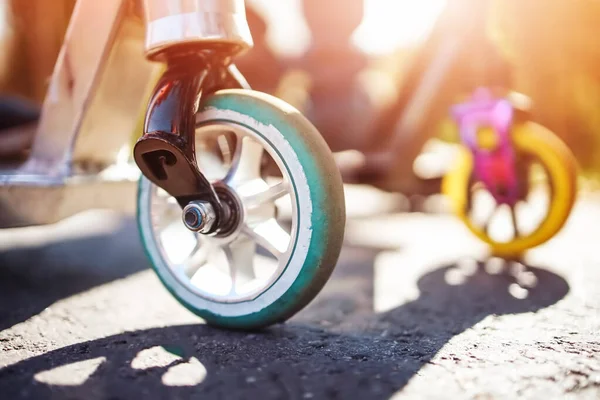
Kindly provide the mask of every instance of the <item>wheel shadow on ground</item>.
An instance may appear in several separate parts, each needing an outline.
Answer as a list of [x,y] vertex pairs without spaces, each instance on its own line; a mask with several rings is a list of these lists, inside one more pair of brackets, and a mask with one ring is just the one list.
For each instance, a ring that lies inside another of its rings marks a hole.
[[[126,218],[110,212],[93,212],[80,215],[52,226],[28,228],[21,230],[3,231],[1,241],[14,241],[0,251],[0,332],[39,313],[56,301],[87,290],[93,287],[119,279],[148,268],[148,263],[142,252],[136,225],[132,218]],[[22,240],[13,236],[24,236]]]
[[[399,390],[454,337],[489,316],[533,312],[554,304],[568,294],[569,286],[562,277],[542,268],[531,267],[490,271],[488,264],[480,263],[467,268],[459,263],[438,267],[422,275],[418,281],[419,297],[384,313],[369,312],[368,300],[372,279],[369,268],[344,262],[317,304],[332,302],[334,306],[340,306],[346,311],[335,313],[334,307],[319,314],[308,313],[294,322],[253,333],[223,331],[203,325],[186,325],[135,331],[65,347],[18,363],[0,370],[0,392],[10,399],[25,398],[186,398],[197,395],[207,398],[245,399],[356,398],[386,399]],[[99,366],[79,384],[71,386],[52,384],[40,379],[40,373],[77,362],[102,358]],[[177,365],[193,363],[203,371],[192,386],[169,386],[164,380]],[[157,347],[167,349],[181,357],[164,365],[135,368],[135,360],[143,351]],[[314,325],[324,318],[329,321],[329,326]],[[345,258],[356,259],[360,253],[351,253]],[[363,257],[375,257],[376,251],[369,251]]]

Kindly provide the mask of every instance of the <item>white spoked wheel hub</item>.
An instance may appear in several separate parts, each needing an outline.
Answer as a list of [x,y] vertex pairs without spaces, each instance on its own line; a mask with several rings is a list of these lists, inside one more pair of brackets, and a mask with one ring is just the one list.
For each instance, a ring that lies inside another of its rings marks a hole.
[[[191,292],[210,301],[225,303],[233,303],[251,300],[262,294],[279,278],[289,261],[297,236],[298,216],[295,194],[291,187],[289,174],[283,161],[271,145],[252,130],[240,125],[220,123],[201,125],[196,132],[198,166],[214,184],[217,194],[235,216],[232,224],[225,232],[208,235],[191,231],[182,223],[181,208],[174,199],[161,189],[154,186],[151,201],[152,228],[159,249],[176,279]],[[226,134],[235,134],[235,150],[232,155],[204,152],[200,149],[203,138],[218,137],[221,144]],[[263,156],[265,151],[279,169],[281,177],[265,177],[261,175]],[[291,225],[285,228],[277,219],[277,206],[291,211]],[[230,160],[222,160],[228,156]]]

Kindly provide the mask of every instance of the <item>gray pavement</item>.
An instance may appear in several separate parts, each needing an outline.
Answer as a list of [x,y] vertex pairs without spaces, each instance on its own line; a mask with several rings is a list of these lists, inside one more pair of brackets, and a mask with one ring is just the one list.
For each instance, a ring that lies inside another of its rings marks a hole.
[[[154,276],[142,254],[133,220],[105,212],[83,214],[53,226],[0,231],[0,399],[114,399],[211,398],[220,399],[420,399],[424,398],[527,399],[600,399],[600,197],[586,194],[578,204],[565,229],[551,242],[527,254],[524,265],[507,265],[486,257],[486,248],[471,237],[453,217],[443,214],[399,213],[385,209],[400,203],[398,198],[359,188],[352,188],[350,211],[345,248],[335,273],[317,299],[289,322],[258,333],[230,332],[211,328],[177,304]],[[364,203],[378,204],[370,215],[359,215]]]

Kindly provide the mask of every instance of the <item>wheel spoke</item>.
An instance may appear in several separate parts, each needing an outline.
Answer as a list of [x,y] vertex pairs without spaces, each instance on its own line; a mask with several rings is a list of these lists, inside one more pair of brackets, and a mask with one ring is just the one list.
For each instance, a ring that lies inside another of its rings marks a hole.
[[270,203],[288,194],[288,184],[284,179],[278,183],[274,185],[269,187],[265,190],[248,196],[244,199],[244,203],[249,207],[257,206],[266,203]]
[[499,204],[496,203],[486,219],[485,220],[483,227],[483,229],[487,236],[490,237],[490,230],[494,217],[499,209]]
[[260,178],[260,171],[263,148],[261,144],[252,138],[245,136],[237,136],[237,143],[231,166],[231,167],[224,181],[239,183],[258,178]]
[[467,200],[465,205],[466,209],[466,213],[470,214],[473,212],[473,208],[474,204],[473,203],[475,194],[480,190],[480,186],[476,180],[474,175],[472,174],[471,174],[468,181],[467,186],[468,190],[467,191]]
[[163,231],[175,223],[179,222],[181,219],[181,209],[174,197],[170,197],[164,200],[166,201],[155,202],[153,205],[155,211],[156,219],[156,226],[159,231]]
[[514,237],[515,239],[520,236],[520,232],[518,227],[517,218],[515,207],[508,207],[510,208],[511,220],[514,232]]
[[203,243],[202,241],[198,240],[196,245],[186,260],[182,263],[182,267],[186,275],[191,279],[195,275],[197,271],[207,263],[209,257],[213,250],[213,248],[207,243]]
[[229,265],[229,270],[232,281],[231,294],[237,293],[236,288],[249,282],[255,279],[255,275],[253,262],[257,244],[247,238],[241,238],[223,248]]
[[477,226],[482,227],[493,215],[497,204],[489,191],[484,187],[482,183],[471,179],[470,189],[468,192],[466,206],[469,217]]
[[290,243],[290,234],[284,230],[274,218],[271,218],[266,221],[251,227],[246,225],[244,228],[244,232],[254,240],[259,245],[264,248],[270,253],[278,259],[280,258],[282,254],[286,252]]
[[230,145],[226,135],[224,134],[219,136],[217,139],[218,146],[222,156],[224,164],[229,165],[232,161],[232,154]]

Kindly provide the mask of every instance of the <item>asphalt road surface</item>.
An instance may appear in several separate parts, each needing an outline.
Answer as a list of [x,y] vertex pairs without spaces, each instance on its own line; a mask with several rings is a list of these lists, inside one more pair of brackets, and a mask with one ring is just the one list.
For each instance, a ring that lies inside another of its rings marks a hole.
[[165,398],[248,399],[381,399],[464,398],[473,399],[520,398],[541,399],[600,399],[600,197],[590,194],[581,199],[565,229],[549,243],[527,254],[523,264],[507,264],[486,257],[486,248],[471,237],[451,215],[392,212],[400,199],[357,188],[351,199],[345,249],[334,275],[318,298],[289,322],[255,333],[232,332],[211,328],[179,305],[160,284],[142,255],[134,221],[106,212],[83,214],[53,226],[0,231],[0,399],[161,399]]

